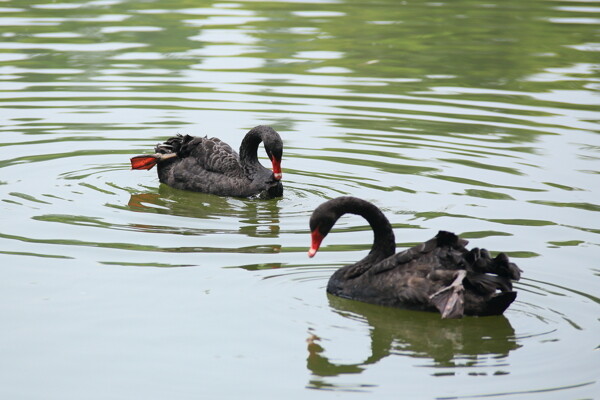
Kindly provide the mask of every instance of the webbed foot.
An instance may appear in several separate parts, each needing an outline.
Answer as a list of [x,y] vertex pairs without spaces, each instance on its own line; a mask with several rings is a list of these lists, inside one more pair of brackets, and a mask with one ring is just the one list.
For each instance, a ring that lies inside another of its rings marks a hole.
[[431,303],[440,311],[442,318],[461,318],[464,314],[464,287],[462,283],[464,278],[466,277],[466,271],[464,270],[457,271],[455,280],[448,286],[429,296]]

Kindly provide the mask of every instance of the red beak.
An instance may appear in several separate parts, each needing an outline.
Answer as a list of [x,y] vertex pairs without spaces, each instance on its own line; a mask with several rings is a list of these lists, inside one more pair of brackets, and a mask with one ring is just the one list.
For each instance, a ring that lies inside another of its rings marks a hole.
[[324,235],[322,235],[319,231],[317,227],[315,230],[311,232],[311,246],[308,252],[308,256],[312,258],[317,252],[318,251],[322,241],[324,239]]
[[281,180],[282,176],[281,165],[280,167],[281,161],[282,160],[279,160],[274,157],[271,159],[272,163],[274,178],[277,180]]

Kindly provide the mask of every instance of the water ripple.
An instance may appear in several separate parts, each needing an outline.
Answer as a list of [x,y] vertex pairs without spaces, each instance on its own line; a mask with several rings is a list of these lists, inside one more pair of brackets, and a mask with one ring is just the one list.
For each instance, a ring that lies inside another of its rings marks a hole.
[[[598,202],[598,44],[592,41],[596,7],[543,1],[524,7],[518,2],[457,4],[383,2],[374,8],[350,1],[239,2],[197,7],[186,1],[161,2],[90,1],[65,3],[7,1],[0,10],[1,148],[0,206],[4,222],[0,240],[0,256],[7,266],[2,315],[9,325],[2,342],[19,344],[2,351],[11,366],[0,381],[9,395],[40,397],[50,386],[32,384],[72,376],[83,384],[104,375],[120,388],[143,380],[146,398],[160,397],[160,382],[192,391],[190,371],[202,371],[209,393],[253,385],[235,380],[242,376],[265,388],[260,371],[273,370],[267,387],[295,399],[328,391],[347,391],[395,397],[401,377],[406,394],[431,398],[516,397],[553,394],[587,399],[597,383],[597,316]],[[375,202],[390,219],[401,249],[428,239],[440,229],[456,231],[476,245],[508,253],[524,270],[524,279],[515,285],[519,296],[504,317],[441,321],[437,315],[376,307],[327,296],[324,287],[335,269],[360,259],[370,248],[372,237],[368,224],[358,217],[342,217],[316,259],[308,259],[308,217],[320,202],[341,195],[353,195]],[[128,158],[153,151],[153,145],[177,133],[218,136],[236,148],[249,127],[269,123],[284,139],[284,197],[270,201],[226,198],[174,190],[159,183],[155,171],[129,171]],[[83,397],[71,384],[54,392]],[[28,368],[27,382],[17,373]],[[283,360],[286,369],[271,368]],[[168,372],[153,365],[170,365]]]

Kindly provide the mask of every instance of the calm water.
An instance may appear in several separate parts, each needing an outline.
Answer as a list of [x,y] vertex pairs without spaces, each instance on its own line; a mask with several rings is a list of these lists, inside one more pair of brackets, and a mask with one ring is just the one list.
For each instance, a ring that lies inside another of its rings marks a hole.
[[[328,0],[202,2],[187,0],[105,0],[91,1],[5,0],[0,3],[0,216],[2,223],[0,238],[0,396],[7,399],[129,399],[272,398],[443,399],[585,399],[600,398],[600,146],[599,1],[512,0],[427,2]],[[391,219],[400,248],[425,240],[441,229],[451,230],[494,252],[506,251],[524,271],[517,300],[504,316],[441,322],[438,315],[381,308],[326,296],[327,279],[336,268],[362,258],[373,239],[367,224],[358,217],[342,218],[315,259],[307,259],[309,214],[323,200],[348,193],[375,202]],[[272,124],[284,137],[284,199],[269,201],[234,199],[174,190],[159,184],[154,171],[129,171],[128,158],[151,151],[154,144],[176,133],[217,136],[237,148],[245,131],[258,124]]]

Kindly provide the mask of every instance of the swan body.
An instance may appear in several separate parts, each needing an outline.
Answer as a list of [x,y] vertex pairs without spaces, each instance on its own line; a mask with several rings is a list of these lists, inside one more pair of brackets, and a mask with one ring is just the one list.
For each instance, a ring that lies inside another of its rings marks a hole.
[[[272,127],[261,125],[250,130],[243,139],[238,154],[226,143],[217,138],[186,136],[179,135],[171,138],[155,147],[155,154],[138,156],[131,158],[132,169],[150,169],[157,164],[159,181],[178,189],[209,193],[223,196],[273,198],[282,196],[283,188],[280,180],[282,176],[280,167],[283,149],[282,139]],[[273,167],[272,171],[264,167],[258,160],[257,154],[258,146],[262,142]]]
[[486,250],[476,248],[469,250],[465,247],[468,242],[449,232],[441,231],[432,239],[396,254],[394,233],[388,220],[376,206],[366,201],[353,197],[340,197],[323,203],[315,209],[309,221],[312,241],[309,256],[315,256],[323,239],[342,215],[348,213],[361,215],[368,221],[374,232],[374,241],[370,253],[357,263],[340,268],[331,276],[326,291],[340,297],[392,307],[426,311],[440,311],[442,318],[459,318],[465,315],[501,315],[516,297],[511,280],[519,280],[521,271],[503,252],[492,259]]

